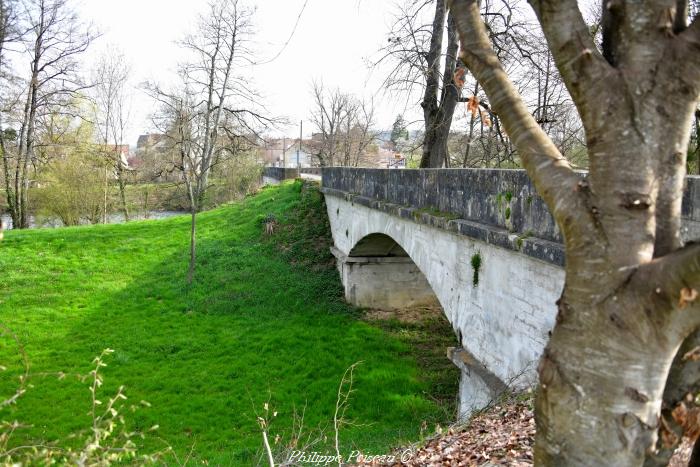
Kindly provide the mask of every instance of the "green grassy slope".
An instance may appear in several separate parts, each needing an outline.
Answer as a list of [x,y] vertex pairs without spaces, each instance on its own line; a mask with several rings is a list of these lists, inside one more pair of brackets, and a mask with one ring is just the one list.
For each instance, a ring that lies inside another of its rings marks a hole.
[[[0,318],[25,344],[33,373],[62,371],[88,373],[92,359],[106,347],[116,350],[108,359],[103,394],[111,394],[122,384],[131,401],[150,401],[151,407],[126,415],[132,428],[144,430],[158,423],[158,435],[182,456],[193,446],[193,459],[207,459],[210,465],[248,465],[256,461],[262,445],[256,415],[266,401],[278,412],[270,431],[288,440],[293,410],[306,406],[305,425],[311,428],[332,422],[338,383],[346,367],[360,360],[348,417],[361,426],[345,427],[341,433],[342,446],[376,453],[418,437],[421,423],[443,423],[450,414],[449,394],[456,394],[456,372],[442,366],[431,372],[421,367],[409,335],[360,320],[360,313],[342,302],[340,283],[327,253],[327,224],[321,216],[322,200],[319,194],[297,182],[263,190],[260,194],[199,216],[198,266],[196,284],[185,286],[189,219],[184,217],[117,225],[8,232],[0,246]],[[89,426],[89,393],[86,383],[46,376],[32,378],[33,388],[13,407],[0,415],[3,420],[17,419],[34,427],[19,433],[15,440],[56,440]],[[0,397],[12,392],[18,368],[13,346],[6,339],[0,349],[0,363],[9,367],[0,380]],[[271,213],[282,223],[272,237],[263,236],[261,219]],[[141,445],[147,452],[163,445],[151,435]]]

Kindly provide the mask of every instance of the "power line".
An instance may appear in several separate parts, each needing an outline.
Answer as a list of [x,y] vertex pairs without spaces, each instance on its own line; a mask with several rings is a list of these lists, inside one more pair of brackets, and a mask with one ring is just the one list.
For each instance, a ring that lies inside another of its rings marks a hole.
[[281,56],[281,55],[287,47],[291,41],[296,31],[309,0],[305,0],[300,11],[298,15],[295,23],[290,35],[287,40],[283,45],[279,52],[269,60],[257,63],[254,65],[263,65],[268,64],[274,61]]

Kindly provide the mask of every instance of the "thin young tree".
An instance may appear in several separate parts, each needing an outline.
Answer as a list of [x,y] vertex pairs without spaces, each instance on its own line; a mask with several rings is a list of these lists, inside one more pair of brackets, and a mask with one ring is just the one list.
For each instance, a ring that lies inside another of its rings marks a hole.
[[196,257],[197,214],[204,208],[213,167],[224,157],[234,157],[236,148],[227,143],[236,132],[246,132],[255,134],[258,126],[274,123],[272,119],[265,116],[259,105],[260,98],[238,70],[252,63],[252,52],[250,48],[252,10],[238,0],[212,0],[205,15],[200,16],[196,33],[186,38],[181,44],[193,59],[181,66],[179,75],[181,83],[176,91],[167,91],[156,85],[149,85],[149,92],[163,106],[161,120],[167,129],[166,133],[177,156],[177,168],[180,172],[186,189],[190,207],[191,219],[190,252],[188,275],[189,284],[194,280]]
[[22,36],[18,11],[20,6],[17,0],[0,0],[0,81],[3,85],[0,89],[2,93],[2,109],[0,113],[0,150],[3,166],[3,179],[7,205],[14,221],[16,217],[15,199],[12,181],[10,176],[10,167],[14,165],[11,147],[16,139],[16,131],[8,125],[6,114],[15,109],[17,102],[16,96],[10,96],[5,94],[12,94],[6,85],[13,80],[8,65],[8,49],[19,42]]
[[[462,165],[471,157],[465,153],[459,157],[451,157],[448,145],[458,102],[475,102],[479,89],[474,82],[465,88],[466,93],[474,89],[471,95],[463,93],[463,88],[468,78],[463,64],[457,59],[458,47],[458,38],[452,14],[448,11],[445,0],[405,0],[404,4],[400,6],[386,45],[374,66],[387,62],[393,64],[383,85],[390,91],[404,94],[410,99],[415,94],[420,93],[420,106],[423,112],[424,128],[422,151],[420,166],[424,168],[450,166],[453,160]],[[498,56],[505,61],[527,61],[532,54],[527,43],[523,41],[526,31],[517,12],[517,0],[485,0],[483,6],[489,34],[495,44]],[[507,158],[512,158],[513,152],[501,131],[497,116],[491,114],[486,120],[493,123],[484,129],[478,112],[472,112],[466,149],[468,153],[474,140],[475,125],[480,124],[486,137],[482,139],[485,151],[499,155],[501,147]],[[484,105],[480,112],[488,114],[489,108]],[[432,11],[432,21],[428,21],[428,11]]]
[[700,92],[700,21],[697,17],[687,26],[687,0],[603,1],[602,49],[598,48],[575,0],[530,0],[558,69],[577,108],[585,128],[590,168],[586,179],[576,173],[530,113],[493,50],[476,0],[451,0],[450,5],[461,38],[461,58],[484,88],[494,112],[498,114],[539,194],[543,197],[562,232],[566,249],[566,281],[558,306],[557,320],[539,366],[539,386],[536,404],[537,427],[535,461],[538,465],[597,465],[638,466],[654,453],[664,390],[674,357],[685,338],[700,326],[698,291],[700,287],[700,243],[681,244],[681,204],[691,123]]
[[317,132],[320,136],[320,140],[315,142],[313,152],[321,167],[339,165],[339,142],[344,120],[347,116],[350,108],[353,104],[352,96],[337,89],[328,92],[321,81],[313,81],[312,90],[314,107],[311,114],[311,120]]
[[123,159],[122,147],[129,118],[129,86],[130,66],[125,56],[112,46],[99,58],[94,73],[94,79],[93,98],[95,102],[95,127],[100,140],[103,145],[102,152],[107,160],[105,175],[105,210],[104,215],[106,219],[107,178],[110,171],[115,175],[118,184],[121,208],[125,221],[129,222],[129,212],[126,197],[126,163]]

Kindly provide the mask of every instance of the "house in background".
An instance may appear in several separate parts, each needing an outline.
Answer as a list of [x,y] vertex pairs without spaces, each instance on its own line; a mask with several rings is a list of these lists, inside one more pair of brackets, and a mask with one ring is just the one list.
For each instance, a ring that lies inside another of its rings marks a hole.
[[101,154],[110,158],[114,159],[117,154],[123,167],[129,167],[130,149],[128,144],[113,145],[109,144],[109,145],[100,144],[96,146],[97,150]]
[[280,139],[272,139],[261,142],[258,151],[258,159],[261,164],[267,166],[293,168],[302,167],[312,167],[312,157],[308,149],[308,141],[302,139],[301,150],[299,147],[299,140],[282,138]]
[[150,181],[163,182],[171,182],[179,180],[178,172],[173,169],[176,164],[176,154],[170,150],[169,141],[165,134],[152,133],[139,136],[134,154],[129,160],[129,166],[133,168],[139,168],[141,171],[141,176]]
[[146,152],[153,151],[160,152],[164,152],[166,148],[166,136],[162,134],[147,134],[143,135],[140,135],[137,141],[136,150],[136,155],[137,157],[141,155]]

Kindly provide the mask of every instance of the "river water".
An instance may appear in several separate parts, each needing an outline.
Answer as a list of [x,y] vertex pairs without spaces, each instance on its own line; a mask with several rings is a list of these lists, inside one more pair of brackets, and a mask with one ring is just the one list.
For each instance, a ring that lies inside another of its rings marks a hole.
[[[179,215],[187,214],[186,212],[178,211],[149,211],[129,215],[131,220],[158,219],[163,219]],[[57,218],[43,218],[38,219],[34,216],[30,216],[30,228],[52,228],[63,227],[63,223]],[[107,223],[114,224],[124,223],[124,217],[122,213],[112,213],[107,215]],[[4,229],[9,230],[13,228],[12,220],[9,214],[2,214],[0,217]]]

